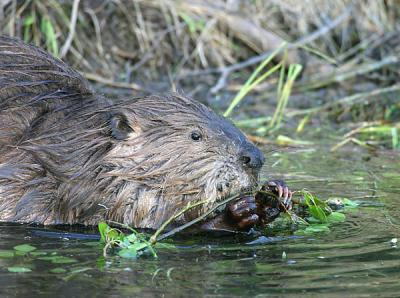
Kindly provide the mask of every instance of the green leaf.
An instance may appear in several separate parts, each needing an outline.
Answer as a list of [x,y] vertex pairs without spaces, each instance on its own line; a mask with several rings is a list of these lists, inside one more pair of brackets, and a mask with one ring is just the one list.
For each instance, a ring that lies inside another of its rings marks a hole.
[[67,257],[59,256],[59,257],[52,260],[52,263],[57,264],[66,264],[79,262],[75,259]]
[[54,27],[51,21],[48,17],[44,17],[41,21],[41,30],[45,37],[46,41],[46,45],[47,47],[54,56],[58,56],[58,45],[55,32]]
[[35,17],[34,15],[30,15],[30,16],[25,17],[23,24],[25,26],[31,26],[35,21]]
[[73,274],[85,272],[94,269],[91,267],[78,267],[71,271],[72,274],[73,272]]
[[106,266],[106,258],[105,260],[104,256],[100,256],[96,261],[96,264],[97,268],[101,270],[105,268]]
[[12,250],[0,250],[0,258],[13,258],[14,256],[14,251]]
[[119,231],[115,229],[110,227],[107,223],[103,222],[100,222],[98,225],[99,232],[101,237],[101,242],[105,243],[108,240],[112,241],[117,240],[123,241],[124,235],[125,237],[124,233],[120,232]]
[[106,235],[109,228],[109,226],[104,222],[100,222],[98,225],[99,232],[101,237],[101,242],[105,243],[106,241]]
[[86,246],[93,247],[101,247],[101,244],[97,241],[90,241],[86,242],[82,242],[81,244]]
[[67,270],[63,268],[57,267],[58,268],[54,268],[49,271],[52,273],[59,274],[66,273],[67,271]]
[[35,20],[35,15],[31,15],[26,17],[23,24],[24,28],[24,32],[23,36],[24,36],[23,38],[25,42],[29,42],[30,37],[31,27],[34,24]]
[[319,220],[324,223],[327,221],[327,217],[323,209],[317,206],[310,206],[309,209],[310,214],[315,218]]
[[282,135],[278,135],[277,139],[276,137],[276,142],[278,145],[287,146],[300,146],[304,145],[305,146],[309,145],[313,145],[313,142],[301,140],[295,139],[293,139],[287,136]]
[[118,230],[112,228],[108,228],[107,233],[108,238],[112,241],[117,240],[121,240],[122,242],[124,235],[124,234],[119,232]]
[[34,251],[30,253],[30,255],[35,256],[42,256],[47,255],[47,252],[41,251]]
[[33,271],[29,268],[23,267],[9,267],[7,268],[9,272],[16,273],[23,273],[29,272]]
[[37,249],[37,248],[28,244],[21,244],[23,245],[18,245],[14,247],[14,250],[25,253],[28,253],[33,251]]
[[138,239],[136,235],[137,234],[132,233],[132,234],[126,236],[125,239],[126,239],[130,242],[133,243],[137,241]]
[[137,257],[137,251],[135,249],[127,248],[123,248],[125,249],[121,249],[118,253],[119,256],[123,258],[134,259],[138,258]]
[[324,201],[313,195],[309,192],[305,190],[301,191],[301,192],[305,200],[305,204],[308,206],[318,206],[325,209],[326,208],[328,208],[328,204]]
[[306,221],[310,224],[320,224],[321,222],[320,220],[312,216],[308,217],[307,216]]
[[133,249],[137,251],[138,252],[148,247],[148,245],[146,243],[142,242],[137,242],[133,244],[128,247],[129,249]]
[[122,242],[119,243],[119,246],[122,248],[127,248],[131,246],[134,242],[130,242],[128,238],[129,237],[124,237],[122,241]]
[[15,251],[15,256],[24,256],[28,253],[20,251]]
[[333,212],[327,217],[327,221],[330,222],[341,222],[345,221],[346,216],[342,213],[338,212]]
[[196,33],[197,30],[202,30],[205,26],[206,25],[204,21],[202,20],[198,21],[193,19],[193,18],[188,15],[184,13],[179,13],[179,15],[187,25],[190,33]]
[[311,234],[323,232],[330,232],[330,231],[329,227],[325,224],[313,224],[309,226],[304,230],[305,235],[306,234]]
[[72,258],[62,256],[58,256],[56,255],[54,256],[50,256],[40,257],[38,258],[39,260],[50,261],[54,264],[66,264],[79,262],[77,260]]
[[155,244],[155,248],[160,249],[177,249],[177,247],[175,245],[163,242],[158,242]]
[[304,200],[305,205],[308,207],[308,210],[312,217],[313,218],[317,219],[318,221],[322,223],[326,223],[327,221],[327,217],[332,211],[330,207],[328,206],[327,202],[321,200],[317,197],[312,195],[312,194],[305,190],[303,190],[302,193]]
[[349,199],[345,198],[341,200],[344,202],[342,203],[346,206],[344,207],[351,208],[356,208],[360,205],[358,203]]
[[60,257],[58,256],[46,256],[42,257],[39,257],[37,258],[38,260],[51,261],[54,259]]

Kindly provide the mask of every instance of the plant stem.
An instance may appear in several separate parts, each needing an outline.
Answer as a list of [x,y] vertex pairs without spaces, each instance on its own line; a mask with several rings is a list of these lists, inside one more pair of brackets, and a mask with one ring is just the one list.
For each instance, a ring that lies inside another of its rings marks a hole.
[[[256,80],[257,75],[261,72],[272,59],[288,44],[282,43],[279,47],[266,58],[256,69],[251,75],[241,89],[237,94],[232,101],[230,105],[223,115],[226,117],[230,116],[233,110],[241,101],[256,85],[262,81],[262,80]],[[262,76],[263,80],[267,77],[280,67],[275,67]],[[257,82],[257,84],[253,83]]]
[[241,195],[237,195],[230,197],[216,205],[208,211],[202,215],[196,218],[191,221],[184,224],[176,228],[175,228],[168,232],[163,234],[156,239],[157,241],[162,240],[175,234],[199,222],[204,219],[213,212],[220,207],[238,198]]
[[161,225],[161,226],[150,238],[150,242],[153,246],[158,240],[157,237],[162,233],[169,224],[175,220],[180,216],[186,212],[196,207],[204,204],[208,202],[208,200],[202,200],[204,201],[197,202],[193,204],[191,204],[189,203],[186,207],[182,209],[177,213],[171,217]]

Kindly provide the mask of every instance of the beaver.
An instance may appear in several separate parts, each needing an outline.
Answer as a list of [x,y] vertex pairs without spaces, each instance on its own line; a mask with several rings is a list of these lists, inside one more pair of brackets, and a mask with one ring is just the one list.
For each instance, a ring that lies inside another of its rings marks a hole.
[[[93,91],[87,80],[60,60],[37,47],[26,44],[18,39],[2,36],[0,40],[0,221],[4,221],[50,225],[61,224],[75,224],[94,225],[101,221],[110,220],[139,228],[157,229],[169,217],[189,203],[207,199],[207,203],[180,217],[175,223],[186,222],[209,210],[214,204],[232,195],[253,189],[257,184],[259,172],[264,163],[263,153],[239,130],[230,122],[199,102],[181,94],[171,93],[116,100],[112,101]],[[229,206],[230,227],[247,228],[256,224],[259,220],[253,200],[245,198]],[[284,197],[288,197],[287,188],[279,186],[275,189]],[[207,226],[214,229],[221,225],[220,219]]]

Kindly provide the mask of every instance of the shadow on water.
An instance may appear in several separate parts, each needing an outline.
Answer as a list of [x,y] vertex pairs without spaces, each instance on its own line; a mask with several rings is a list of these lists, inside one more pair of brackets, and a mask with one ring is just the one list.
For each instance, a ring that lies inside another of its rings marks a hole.
[[[400,250],[391,240],[400,236],[400,195],[399,154],[384,152],[373,155],[364,152],[350,151],[333,154],[323,148],[316,150],[295,150],[270,156],[265,169],[264,178],[284,178],[292,189],[306,188],[322,198],[335,197],[348,197],[362,202],[361,207],[347,214],[346,222],[333,225],[330,233],[296,237],[277,237],[269,241],[256,241],[253,245],[245,244],[255,239],[232,237],[185,237],[172,240],[180,249],[159,249],[159,259],[144,258],[134,261],[113,257],[105,259],[97,240],[81,239],[68,240],[32,234],[32,227],[6,224],[0,225],[0,297],[23,296],[29,297],[50,296],[70,297],[129,296],[211,296],[282,296],[305,297],[322,295],[331,297],[352,295],[359,297],[397,297],[400,289]],[[18,244],[30,244],[38,249],[30,253],[20,252],[18,256],[10,257],[10,251]],[[23,273],[7,272],[9,267],[23,267],[32,271]]]

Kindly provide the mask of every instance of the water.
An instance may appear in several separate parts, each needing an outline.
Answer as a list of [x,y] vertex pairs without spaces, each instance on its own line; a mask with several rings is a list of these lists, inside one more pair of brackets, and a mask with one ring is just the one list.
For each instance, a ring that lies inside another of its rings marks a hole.
[[[347,297],[351,295],[358,297],[398,297],[400,289],[400,248],[389,241],[394,238],[400,238],[400,193],[399,154],[390,152],[371,154],[353,148],[333,154],[322,147],[315,150],[291,150],[269,157],[264,174],[273,173],[272,178],[284,178],[293,189],[306,188],[322,198],[335,197],[346,197],[356,199],[363,203],[361,207],[346,214],[346,221],[330,227],[331,233],[313,235],[300,238],[278,237],[267,243],[255,245],[245,244],[256,237],[212,236],[186,236],[172,241],[181,248],[172,250],[162,249],[158,251],[159,259],[143,258],[136,261],[120,259],[116,257],[104,258],[96,241],[56,239],[32,236],[33,227],[4,224],[0,225],[0,250],[9,250],[19,244],[29,243],[48,256],[57,255],[71,258],[77,262],[64,264],[61,258],[58,263],[38,259],[43,256],[22,256],[11,258],[0,258],[0,297],[47,297],[146,297],[161,296],[196,297],[200,296],[221,297],[244,296],[271,297],[289,296],[294,297]],[[9,273],[7,267],[20,266],[33,270],[26,273]],[[66,271],[62,273],[54,273],[55,268]]]

